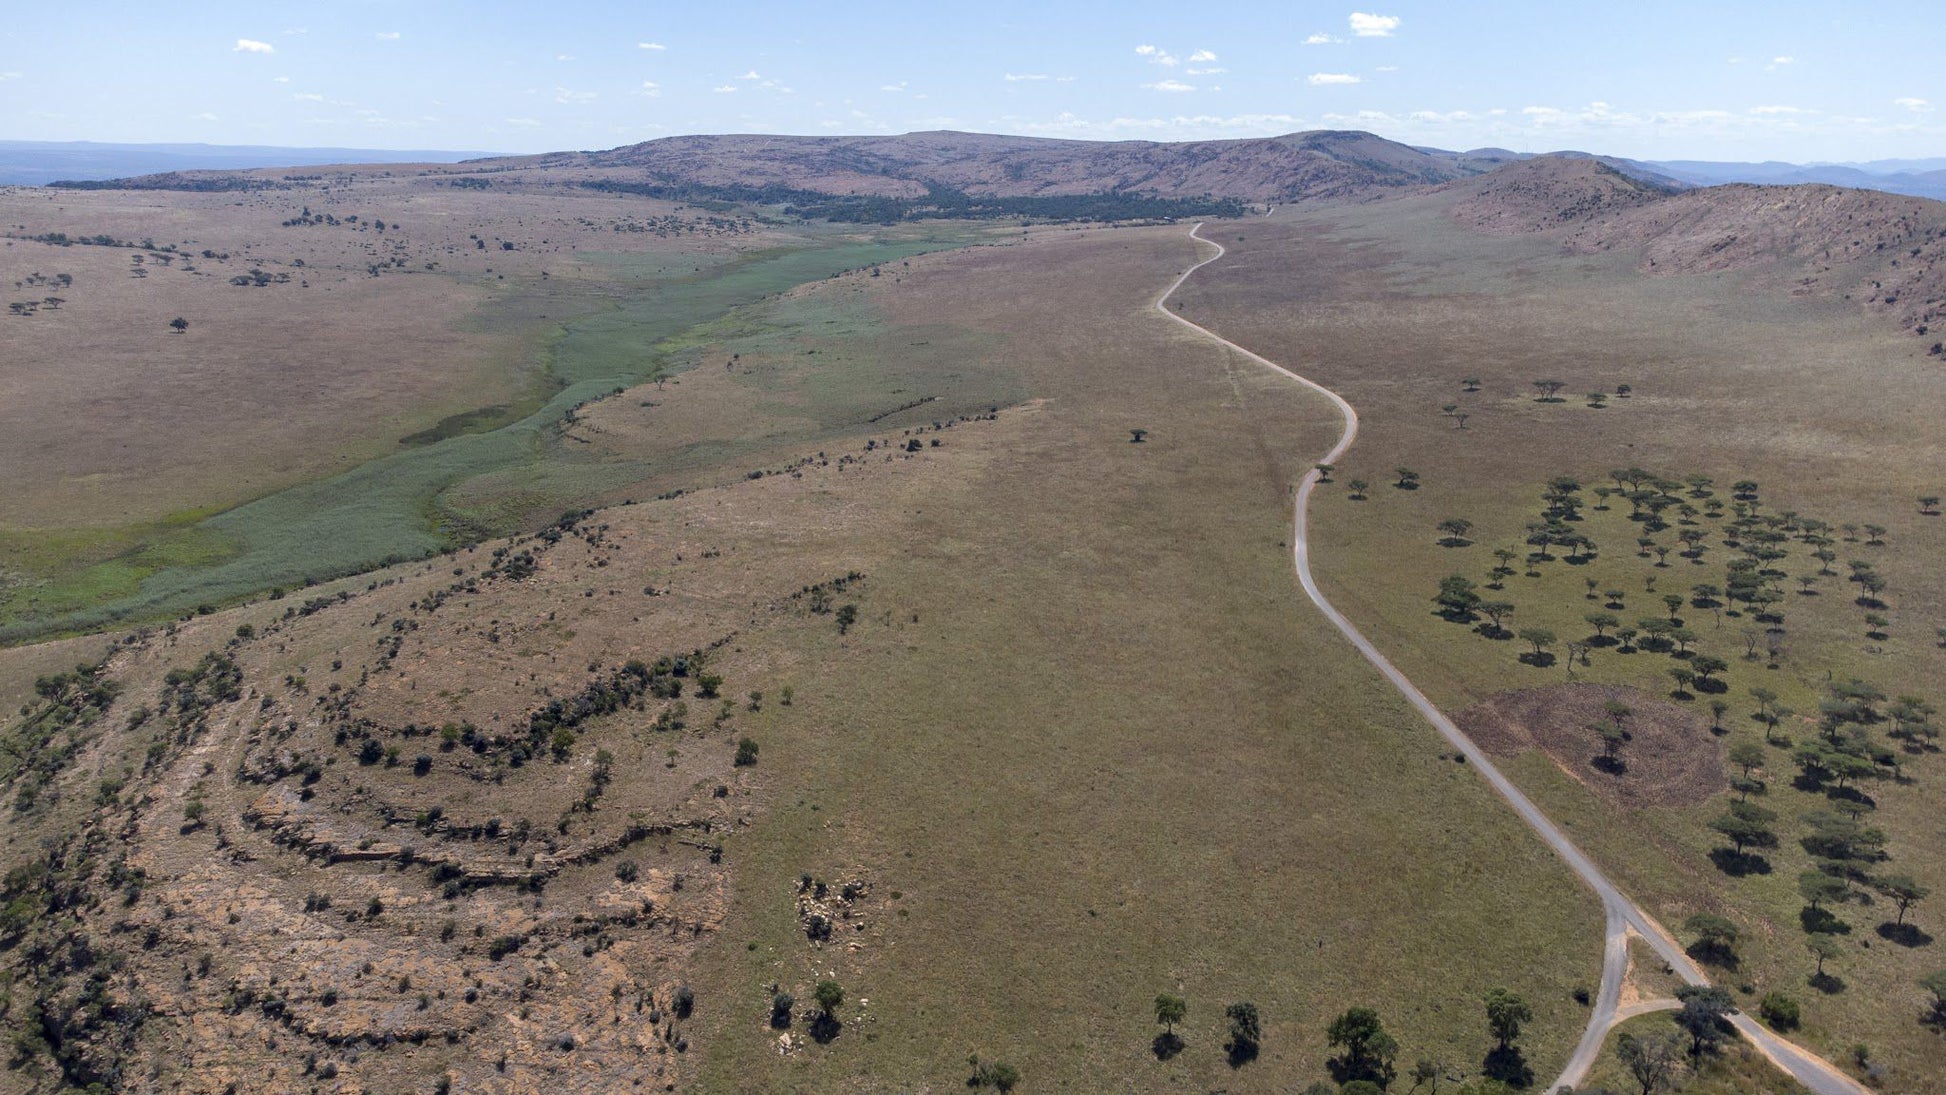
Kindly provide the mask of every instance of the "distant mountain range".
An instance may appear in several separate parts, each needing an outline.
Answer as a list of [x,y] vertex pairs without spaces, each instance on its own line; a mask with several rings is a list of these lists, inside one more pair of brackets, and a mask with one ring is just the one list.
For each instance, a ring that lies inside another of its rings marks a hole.
[[497,163],[596,169],[640,168],[657,183],[707,187],[778,187],[831,194],[914,198],[938,187],[993,196],[1054,195],[1122,189],[1168,197],[1211,195],[1261,202],[1360,196],[1369,190],[1451,181],[1540,155],[1595,159],[1635,178],[1674,188],[1742,183],[1773,185],[1819,183],[1946,200],[1946,157],[1811,164],[1629,159],[1578,152],[1523,153],[1497,148],[1456,151],[1403,145],[1363,132],[1317,131],[1267,138],[1181,142],[1093,142],[938,131],[883,137],[820,137],[737,135],[672,137],[603,151],[508,157],[474,151],[68,142],[0,141],[0,185],[40,185],[61,180],[94,181],[198,170],[237,170],[353,163],[448,163],[491,158]]
[[223,170],[353,163],[446,163],[492,155],[486,152],[415,150],[402,151],[343,148],[299,148],[194,144],[129,144],[86,142],[47,142],[0,140],[0,185],[42,185],[59,180],[102,180],[186,170]]

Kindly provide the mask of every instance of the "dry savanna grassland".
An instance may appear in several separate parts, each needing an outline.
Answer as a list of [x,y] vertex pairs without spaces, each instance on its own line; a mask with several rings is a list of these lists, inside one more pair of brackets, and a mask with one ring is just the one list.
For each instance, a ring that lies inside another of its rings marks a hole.
[[15,639],[154,616],[336,576],[527,526],[580,500],[587,491],[503,499],[475,511],[443,505],[440,494],[473,478],[549,460],[559,419],[577,404],[671,368],[657,344],[738,305],[832,273],[978,237],[981,229],[854,230],[779,221],[761,211],[717,209],[590,191],[524,173],[400,167],[243,173],[217,191],[0,189],[0,285],[7,289],[9,362],[0,380],[0,457],[12,471],[0,495],[0,631]]
[[[975,1054],[1047,1087],[1290,1089],[1326,1076],[1326,1022],[1349,1006],[1376,1007],[1405,1054],[1473,1074],[1490,1043],[1479,1000],[1493,986],[1519,991],[1535,1010],[1522,1042],[1537,1073],[1555,1066],[1579,1033],[1599,960],[1599,912],[1568,874],[1304,606],[1288,575],[1288,485],[1337,432],[1329,406],[1174,328],[1149,303],[1199,250],[1178,228],[1051,232],[1016,245],[915,257],[747,306],[694,335],[694,368],[583,406],[569,428],[589,465],[640,476],[632,497],[528,535],[155,627],[3,654],[10,697],[45,677],[12,725],[9,840],[9,1019],[21,1033],[15,1077],[194,1091],[352,1083],[369,1090],[679,1087],[712,1090],[961,1088]],[[1259,1008],[1261,1052],[1232,1064],[1224,1049],[1227,1005]],[[1185,997],[1181,1051],[1156,1055],[1156,994]],[[834,421],[836,399],[859,426],[796,436],[789,423]],[[824,979],[843,988],[826,1021],[813,1000]],[[656,474],[655,446],[692,463]],[[101,669],[55,678],[61,662]]]
[[[1631,247],[1589,248],[1563,232],[1480,233],[1465,194],[1446,192],[1372,208],[1296,213],[1222,228],[1233,257],[1185,287],[1185,314],[1342,392],[1364,416],[1359,443],[1318,494],[1312,528],[1325,591],[1486,748],[1504,754],[1509,774],[1702,959],[1752,1014],[1772,993],[1798,1008],[1793,1036],[1886,1090],[1938,1092],[1946,1063],[1924,977],[1938,969],[1939,897],[1900,908],[1899,879],[1946,893],[1946,853],[1936,815],[1942,767],[1935,742],[1946,606],[1940,575],[1946,374],[1927,344],[1845,291],[1811,292],[1784,261],[1678,272]],[[1728,919],[1738,936],[1729,949],[1710,949],[1689,921],[1699,913]],[[1477,603],[1461,613],[1434,601],[1451,575]]]
[[[1290,574],[1291,487],[1339,434],[1330,403],[1157,315],[1155,297],[1206,250],[1180,226],[840,225],[579,187],[602,169],[571,156],[553,165],[240,174],[233,190],[8,191],[10,326],[34,352],[4,380],[34,430],[9,496],[3,636],[69,636],[0,650],[0,1006],[12,1047],[5,1083],[26,1090],[971,1090],[1301,1090],[1332,1076],[1332,1018],[1371,1007],[1397,1044],[1398,1090],[1423,1059],[1444,1085],[1497,1093],[1482,1070],[1551,1079],[1586,1025],[1602,952],[1599,903],[1308,604]],[[1362,412],[1361,438],[1313,502],[1314,563],[1327,593],[1750,1010],[1887,1091],[1936,1093],[1946,1060],[1926,1015],[1940,900],[1896,895],[1946,886],[1933,802],[1939,635],[1940,368],[1913,301],[1855,300],[1745,247],[1715,268],[1643,227],[1657,196],[1544,168],[1518,181],[1207,224],[1231,252],[1181,289],[1182,314],[1344,393]],[[1680,1062],[1696,1092],[1778,1090],[1779,1077],[1734,1046]],[[1495,1050],[1482,1000],[1501,987],[1530,1005],[1512,1060]],[[1659,1039],[1666,1017],[1624,1024],[1589,1082],[1626,1088],[1621,1037]],[[1638,946],[1623,1002],[1663,999],[1674,981]],[[1260,1037],[1235,1043],[1229,1008],[1248,1004]]]

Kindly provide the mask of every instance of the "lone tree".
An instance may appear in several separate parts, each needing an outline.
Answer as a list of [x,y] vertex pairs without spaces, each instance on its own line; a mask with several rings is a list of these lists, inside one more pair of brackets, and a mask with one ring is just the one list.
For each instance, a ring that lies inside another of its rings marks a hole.
[[1918,984],[1932,996],[1929,1020],[1936,1024],[1946,1023],[1946,968],[1933,972],[1920,979]]
[[1354,499],[1363,500],[1366,496],[1370,486],[1369,481],[1359,478],[1355,478],[1348,481],[1347,485],[1350,495]]
[[1617,1041],[1617,1056],[1639,1087],[1641,1095],[1653,1095],[1671,1088],[1681,1068],[1680,1051],[1674,1036],[1666,1031],[1639,1037],[1625,1032]]
[[1691,1038],[1690,1054],[1696,1058],[1707,1052],[1713,1052],[1725,1038],[1728,1029],[1727,1016],[1733,1011],[1733,1002],[1727,990],[1714,986],[1685,985],[1678,988],[1675,993],[1682,1005],[1675,1017],[1676,1024]]
[[1688,950],[1692,957],[1726,966],[1736,964],[1735,946],[1740,934],[1734,923],[1723,917],[1707,913],[1699,913],[1689,917],[1683,926],[1698,937]]
[[1930,890],[1917,882],[1910,876],[1902,873],[1882,876],[1872,883],[1873,887],[1880,895],[1893,902],[1898,910],[1895,927],[1904,927],[1904,918],[1910,907],[1929,895]]
[[1256,1058],[1260,1051],[1262,1031],[1259,1013],[1255,1004],[1248,1002],[1237,1002],[1229,1005],[1225,1011],[1229,1034],[1226,1049],[1232,1067],[1238,1067]]
[[1166,1060],[1182,1050],[1183,1042],[1173,1029],[1175,1023],[1183,1021],[1186,1015],[1186,1002],[1182,997],[1167,993],[1156,995],[1154,1002],[1155,1020],[1165,1026],[1165,1031],[1154,1039],[1152,1047],[1158,1057]]
[[1440,546],[1453,547],[1467,546],[1471,543],[1467,536],[1474,524],[1469,520],[1455,517],[1440,521],[1436,528],[1446,535],[1439,542]]
[[1133,428],[1130,430],[1131,436],[1131,443],[1143,443],[1149,430],[1140,428]]
[[1538,401],[1549,402],[1558,401],[1557,393],[1566,386],[1564,381],[1553,379],[1535,380],[1532,385],[1542,393]]
[[1537,664],[1542,663],[1546,658],[1546,649],[1554,645],[1557,639],[1552,631],[1542,628],[1524,628],[1518,634],[1519,639],[1534,646],[1530,661]]
[[1810,980],[1812,984],[1821,986],[1829,981],[1829,977],[1823,969],[1825,963],[1840,956],[1842,949],[1839,943],[1829,934],[1819,933],[1808,936],[1807,947],[1815,962],[1814,972]]
[[1384,1029],[1378,1013],[1372,1008],[1353,1007],[1333,1020],[1327,1030],[1329,1046],[1343,1050],[1327,1062],[1332,1075],[1341,1085],[1360,1080],[1376,1083],[1382,1088],[1388,1086],[1395,1076],[1394,1061],[1398,1047],[1397,1043]]
[[1414,470],[1404,467],[1397,467],[1395,471],[1396,480],[1395,487],[1402,490],[1416,490],[1419,486],[1420,474]]
[[186,332],[189,325],[189,321],[182,317],[177,317],[170,322],[169,326],[175,333],[180,334]]
[[1513,1042],[1518,1038],[1523,1024],[1532,1021],[1533,1015],[1530,1006],[1517,994],[1503,988],[1493,988],[1484,997],[1485,1010],[1490,1031],[1501,1049],[1510,1048]]

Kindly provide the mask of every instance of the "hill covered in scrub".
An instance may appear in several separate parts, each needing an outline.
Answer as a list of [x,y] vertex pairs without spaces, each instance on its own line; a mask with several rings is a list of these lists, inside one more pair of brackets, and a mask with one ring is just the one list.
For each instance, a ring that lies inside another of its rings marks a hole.
[[1800,295],[1840,296],[1886,315],[1917,335],[1935,339],[1946,310],[1946,204],[1928,199],[1818,184],[1775,186],[1732,184],[1680,191],[1631,177],[1597,160],[1537,156],[1443,188],[1453,199],[1451,215],[1471,228],[1498,233],[1551,232],[1569,252],[1639,252],[1643,271],[1661,276],[1731,271],[1760,271]]

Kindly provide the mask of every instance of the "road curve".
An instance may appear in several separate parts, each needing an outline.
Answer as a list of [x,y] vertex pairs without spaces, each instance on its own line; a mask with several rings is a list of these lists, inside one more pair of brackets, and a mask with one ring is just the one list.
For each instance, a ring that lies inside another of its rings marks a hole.
[[[1560,1076],[1547,1089],[1551,1091],[1582,1082],[1616,1019],[1620,987],[1627,965],[1627,935],[1631,928],[1689,985],[1707,985],[1709,980],[1661,925],[1627,897],[1498,767],[1323,595],[1312,574],[1307,533],[1308,503],[1321,474],[1315,467],[1301,479],[1294,500],[1293,563],[1301,586],[1311,602],[1557,854],[1602,899],[1607,923],[1602,980],[1588,1028]],[[1153,307],[1178,324],[1329,399],[1338,410],[1344,423],[1339,440],[1319,461],[1333,464],[1355,443],[1359,422],[1357,410],[1339,394],[1215,333],[1167,308],[1167,302],[1194,272],[1228,253],[1221,243],[1199,236],[1200,222],[1190,229],[1190,238],[1217,248],[1214,254],[1188,267],[1156,300]],[[1736,1029],[1779,1068],[1816,1095],[1870,1095],[1869,1090],[1816,1055],[1780,1037],[1740,1013],[1731,1018]]]

